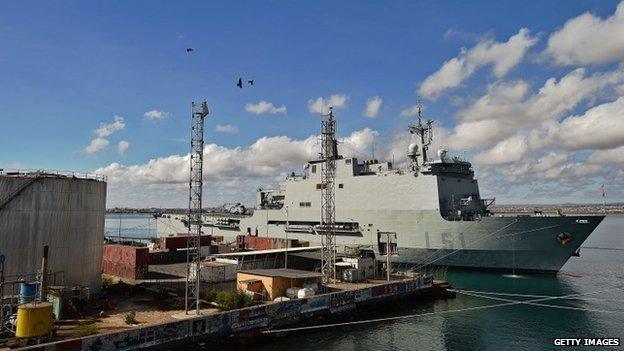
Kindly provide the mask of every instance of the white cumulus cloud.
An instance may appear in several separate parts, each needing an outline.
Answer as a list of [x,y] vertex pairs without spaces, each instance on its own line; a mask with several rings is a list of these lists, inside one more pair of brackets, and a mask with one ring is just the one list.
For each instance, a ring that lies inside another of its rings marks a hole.
[[320,97],[308,101],[308,108],[311,113],[318,114],[327,114],[329,111],[329,107],[336,109],[342,109],[346,107],[348,102],[348,96],[344,94],[332,94],[329,98]]
[[558,125],[555,135],[559,142],[568,150],[595,149],[607,149],[617,147],[624,145],[624,96],[612,102],[606,103],[594,107],[588,110],[582,116],[572,116],[565,119]]
[[588,156],[588,162],[595,164],[613,164],[613,163],[617,164],[624,165],[624,146],[620,146],[620,147],[608,150],[599,150],[594,152]]
[[144,117],[148,118],[150,120],[163,120],[169,116],[168,112],[161,111],[154,109],[151,110],[144,113]]
[[624,59],[624,1],[617,6],[614,14],[607,18],[603,19],[591,13],[585,13],[569,20],[558,30],[549,37],[545,54],[553,59],[555,63],[560,65],[589,64],[596,64],[614,61],[620,61]]
[[368,98],[365,109],[363,114],[365,117],[372,118],[376,118],[378,115],[383,101],[381,97],[377,96],[372,97]]
[[245,105],[245,110],[250,113],[258,115],[265,114],[285,114],[287,111],[286,107],[283,105],[279,107],[276,106],[272,103],[263,100],[257,103],[249,103]]
[[103,138],[96,138],[92,140],[91,140],[90,144],[86,147],[85,146],[84,153],[87,155],[91,155],[104,149],[109,145],[109,141]]
[[489,150],[478,154],[474,158],[475,164],[488,165],[512,163],[520,161],[527,151],[527,144],[524,138],[520,136],[515,136],[502,141]]
[[119,142],[117,148],[118,149],[118,153],[123,156],[127,150],[129,148],[130,144],[128,141],[122,140],[120,141]]
[[124,129],[125,125],[124,118],[120,116],[114,116],[114,121],[108,124],[104,123],[101,123],[99,128],[97,128],[94,132],[99,138],[103,138],[109,136],[118,131]]
[[525,81],[503,82],[496,82],[488,86],[486,94],[476,100],[469,106],[457,112],[456,116],[459,122],[455,127],[455,135],[450,139],[451,143],[450,147],[457,149],[467,149],[489,147],[513,135],[545,122],[553,121],[575,108],[582,102],[594,98],[597,94],[607,88],[624,81],[624,72],[618,70],[610,72],[598,73],[587,76],[584,69],[580,68],[567,74],[558,80],[554,78],[548,79],[536,93],[530,94],[530,86]]
[[238,128],[235,126],[227,124],[223,125],[221,124],[217,124],[215,127],[215,131],[221,133],[230,134],[234,134],[238,132]]
[[[304,163],[317,158],[319,153],[318,136],[313,135],[305,139],[297,140],[284,136],[262,137],[249,146],[230,148],[214,144],[206,145],[204,149],[204,170],[205,188],[208,193],[220,192],[224,184],[235,185],[235,189],[241,192],[229,191],[229,197],[216,199],[208,197],[208,203],[215,205],[220,203],[212,201],[238,201],[242,198],[254,197],[253,190],[257,186],[272,185],[289,171],[299,171]],[[111,202],[118,204],[131,203],[136,200],[132,194],[140,194],[142,188],[156,187],[163,194],[161,200],[166,202],[168,197],[178,197],[184,199],[184,185],[188,183],[189,169],[189,154],[154,158],[143,164],[127,165],[112,163],[94,172],[108,176]],[[358,155],[369,149],[378,132],[367,128],[353,133],[339,140],[341,153],[348,157]]]
[[475,46],[469,49],[462,48],[459,55],[445,62],[440,69],[426,78],[419,89],[419,94],[425,98],[434,99],[438,97],[442,92],[448,89],[458,87],[480,67],[492,64],[495,77],[500,78],[519,63],[525,55],[529,48],[537,42],[537,38],[530,35],[530,31],[525,28],[521,28],[518,33],[512,36],[505,42],[497,42],[491,39],[482,40]]

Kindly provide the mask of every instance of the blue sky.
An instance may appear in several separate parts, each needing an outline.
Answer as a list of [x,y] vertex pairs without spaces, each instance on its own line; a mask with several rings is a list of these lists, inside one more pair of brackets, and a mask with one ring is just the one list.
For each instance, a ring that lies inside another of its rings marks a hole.
[[[460,84],[423,98],[427,115],[435,118],[441,130],[441,145],[472,157],[498,146],[499,153],[511,144],[497,144],[512,134],[486,145],[445,145],[444,135],[452,136],[465,111],[488,92],[488,85],[504,86],[522,81],[528,88],[527,101],[551,78],[559,80],[576,69],[584,69],[583,77],[617,71],[624,57],[618,56],[620,47],[595,49],[614,54],[607,57],[562,59],[580,46],[555,50],[548,56],[549,38],[568,22],[587,12],[604,23],[616,12],[617,1],[528,1],[366,2],[357,1],[297,2],[246,1],[242,2],[141,1],[45,2],[17,1],[0,3],[0,150],[0,167],[100,171],[110,175],[109,205],[184,206],[183,177],[170,174],[183,172],[176,161],[149,168],[149,160],[188,153],[189,103],[205,97],[212,108],[205,139],[233,157],[264,137],[287,136],[291,142],[304,141],[319,130],[318,115],[311,112],[310,103],[319,97],[342,96],[347,100],[337,111],[340,135],[350,140],[359,157],[370,154],[371,143],[358,140],[352,133],[364,130],[372,131],[377,148],[387,156],[396,133],[404,130],[411,117],[402,117],[400,112],[413,106],[425,80],[439,70],[444,63],[481,44],[505,43],[525,27],[528,46],[502,75],[494,69],[505,52],[496,53],[495,61],[480,61]],[[483,192],[500,196],[504,202],[598,201],[587,196],[596,193],[597,184],[623,176],[619,140],[606,145],[577,148],[552,143],[541,150],[567,156],[565,162],[554,164],[566,173],[573,172],[595,152],[611,152],[603,163],[592,162],[611,173],[585,171],[577,187],[568,180],[557,182],[547,176],[533,178],[497,171],[505,167],[513,170],[544,155],[529,147],[520,157],[476,164]],[[258,184],[274,182],[288,167],[302,163],[298,154],[267,170],[242,172],[237,168],[208,174],[214,188],[207,189],[214,202],[234,200]],[[569,116],[583,116],[590,108],[614,101],[624,92],[619,76],[610,83],[590,92],[549,120],[561,122]],[[286,108],[286,112],[253,114],[244,107],[262,101]],[[113,124],[116,115],[123,118],[123,127],[99,137],[95,130],[104,124]],[[377,96],[383,102],[373,118],[362,116],[368,100]],[[142,170],[164,173],[123,184],[122,179]],[[109,144],[92,153],[84,150],[96,138],[105,139]],[[254,79],[255,86],[238,89],[234,84],[238,77]],[[615,183],[610,201],[624,199]],[[162,112],[160,119],[149,119],[144,113],[154,110]],[[138,198],[148,188],[163,193]],[[274,154],[274,144],[256,152]],[[127,150],[120,154],[119,141],[128,142]],[[226,126],[229,133],[216,132],[216,125]],[[525,137],[539,125],[533,124],[521,136]],[[479,158],[493,160],[496,150]],[[117,174],[107,166],[118,163]],[[235,182],[226,176],[236,173]],[[526,196],[538,191],[539,197]]]

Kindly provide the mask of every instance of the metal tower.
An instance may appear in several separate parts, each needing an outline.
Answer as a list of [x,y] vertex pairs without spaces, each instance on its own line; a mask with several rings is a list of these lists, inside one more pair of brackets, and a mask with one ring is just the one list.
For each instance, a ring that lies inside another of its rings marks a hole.
[[203,186],[202,173],[203,168],[204,128],[204,119],[209,113],[206,101],[202,101],[200,105],[196,106],[194,102],[192,103],[191,120],[191,141],[190,164],[189,199],[188,225],[187,250],[187,276],[185,294],[185,312],[187,314],[194,309],[196,314],[200,314],[200,305],[199,301],[200,287],[200,260],[202,209],[202,190]]
[[321,217],[322,267],[322,271],[324,283],[328,283],[336,279],[336,271],[335,267],[336,253],[335,220],[335,189],[334,184],[336,168],[336,158],[338,157],[336,136],[336,123],[334,119],[332,107],[327,115],[322,115],[323,119],[321,123],[321,144],[322,174],[321,187],[322,197]]

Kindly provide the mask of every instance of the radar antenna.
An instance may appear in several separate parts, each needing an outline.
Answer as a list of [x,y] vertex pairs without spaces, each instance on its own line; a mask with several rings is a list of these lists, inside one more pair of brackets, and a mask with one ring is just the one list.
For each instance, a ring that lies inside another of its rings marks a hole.
[[423,105],[420,99],[419,99],[416,106],[417,108],[417,114],[418,120],[417,124],[409,126],[409,130],[411,134],[417,134],[420,138],[419,143],[420,141],[422,152],[422,158],[423,164],[428,161],[427,154],[428,149],[432,142],[433,136],[433,127],[432,129],[433,120],[427,120],[424,124],[422,121],[422,113]]
[[202,177],[203,165],[204,131],[204,119],[209,113],[206,101],[202,101],[198,107],[192,102],[191,121],[191,142],[190,165],[189,196],[188,226],[187,247],[187,270],[185,296],[185,313],[187,314],[194,309],[196,314],[200,315],[200,280],[201,258],[200,254],[201,244],[202,210],[202,199],[203,181]]
[[327,115],[322,115],[321,128],[321,157],[323,161],[322,166],[322,177],[321,181],[322,197],[321,224],[322,233],[321,237],[322,243],[321,268],[325,285],[336,279],[336,270],[335,266],[336,254],[335,225],[335,191],[334,184],[336,167],[337,149],[337,143],[335,135],[336,131],[336,122],[333,115],[333,110],[331,106]]

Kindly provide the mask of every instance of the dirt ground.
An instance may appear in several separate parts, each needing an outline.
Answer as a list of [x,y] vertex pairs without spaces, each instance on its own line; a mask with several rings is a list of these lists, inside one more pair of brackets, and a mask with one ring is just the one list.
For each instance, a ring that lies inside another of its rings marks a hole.
[[[65,322],[61,322],[57,324],[57,336],[71,336],[76,328],[82,323],[86,323],[93,324],[97,327],[98,333],[104,333],[120,331],[148,325],[178,320],[175,316],[184,315],[184,309],[177,306],[169,306],[165,303],[148,294],[136,294],[130,297],[115,297],[109,298],[111,308],[105,309],[88,316],[80,317],[82,319]],[[133,310],[136,314],[135,319],[137,323],[129,325],[125,321],[125,315]],[[215,308],[205,308],[200,312],[204,315],[214,314],[220,311]]]

